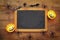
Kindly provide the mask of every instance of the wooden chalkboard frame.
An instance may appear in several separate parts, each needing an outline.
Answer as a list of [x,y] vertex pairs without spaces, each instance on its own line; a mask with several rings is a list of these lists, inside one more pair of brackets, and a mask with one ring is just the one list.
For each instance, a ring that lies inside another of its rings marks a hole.
[[17,27],[17,9],[14,14],[14,23],[16,27],[16,30],[14,31],[21,32],[38,32],[47,31],[47,9],[41,8],[22,8],[18,9],[19,10],[45,10],[45,29],[18,29]]

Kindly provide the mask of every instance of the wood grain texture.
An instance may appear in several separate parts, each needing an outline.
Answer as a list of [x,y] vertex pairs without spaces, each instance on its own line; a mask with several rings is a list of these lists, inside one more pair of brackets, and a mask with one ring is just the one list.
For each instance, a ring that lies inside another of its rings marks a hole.
[[[0,0],[0,40],[60,40],[60,1],[58,0],[31,0],[33,1],[29,0]],[[47,32],[33,33],[34,32],[30,33],[22,33],[16,32],[10,33],[6,32],[5,28],[8,23],[13,22],[13,17],[14,11],[13,10],[18,7],[20,7],[18,6],[24,7],[23,4],[23,3],[27,3],[27,6],[25,7],[29,7],[29,5],[39,3],[41,5],[37,7],[43,8],[42,7],[42,3],[43,4],[47,5],[47,9],[51,9],[55,10],[57,17],[53,20],[49,20],[48,18],[48,31]],[[12,7],[9,9],[7,9],[6,5],[8,4]],[[9,20],[8,21],[8,19],[9,19]]]

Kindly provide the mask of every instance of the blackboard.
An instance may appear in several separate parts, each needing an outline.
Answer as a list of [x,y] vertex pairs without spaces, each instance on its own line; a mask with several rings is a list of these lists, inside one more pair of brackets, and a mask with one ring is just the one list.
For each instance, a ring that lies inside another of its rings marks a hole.
[[45,29],[45,10],[17,10],[17,28],[20,29]]

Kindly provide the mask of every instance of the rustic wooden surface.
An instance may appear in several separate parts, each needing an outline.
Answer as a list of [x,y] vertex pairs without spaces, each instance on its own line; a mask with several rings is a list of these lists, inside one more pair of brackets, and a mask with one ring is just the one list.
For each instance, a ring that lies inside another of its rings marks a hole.
[[[31,0],[33,1],[29,0],[0,0],[0,40],[60,40],[60,1],[58,0],[54,1],[56,0]],[[39,3],[41,5],[37,7],[43,8],[42,7],[44,6],[42,6],[43,4],[47,6],[47,9],[51,9],[55,10],[57,17],[53,20],[49,20],[48,18],[48,31],[47,32],[33,33],[21,33],[17,32],[9,33],[5,30],[6,25],[11,22],[13,22],[13,17],[15,9],[20,6],[23,7],[24,7],[23,4],[23,3],[27,3],[27,6],[25,7],[29,7],[29,5]],[[8,3],[8,7],[7,5]]]

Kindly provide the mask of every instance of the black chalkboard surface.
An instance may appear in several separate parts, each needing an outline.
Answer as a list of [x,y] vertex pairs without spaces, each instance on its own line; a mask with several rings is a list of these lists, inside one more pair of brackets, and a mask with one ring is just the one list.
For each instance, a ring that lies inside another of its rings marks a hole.
[[17,10],[17,28],[20,29],[45,29],[45,10]]

